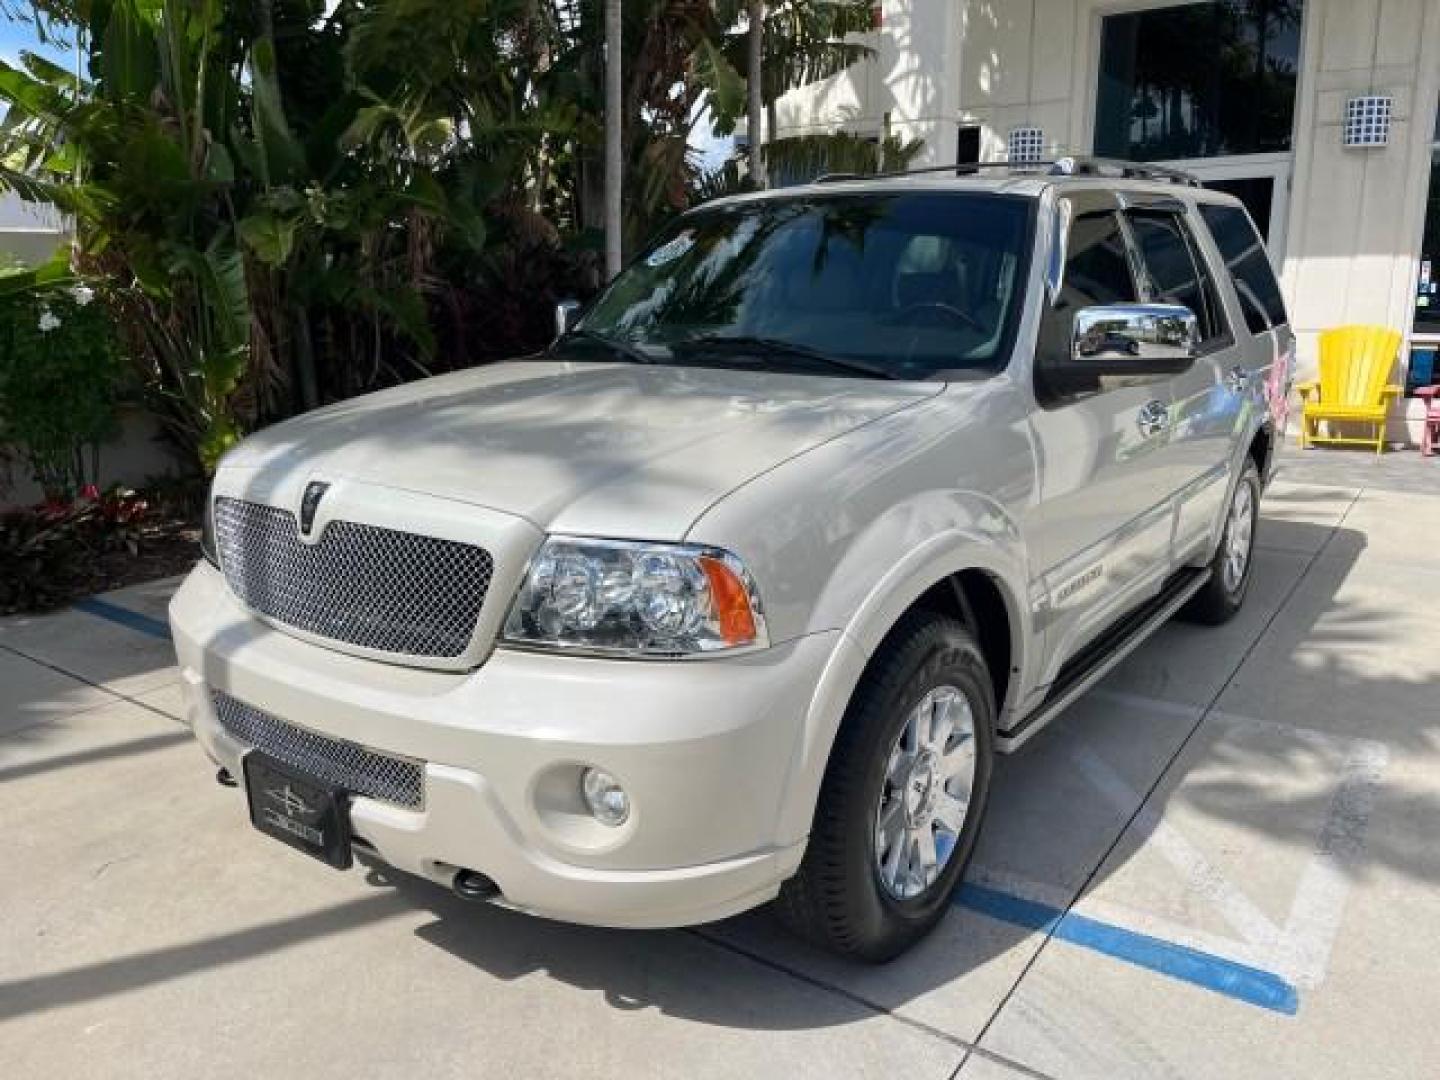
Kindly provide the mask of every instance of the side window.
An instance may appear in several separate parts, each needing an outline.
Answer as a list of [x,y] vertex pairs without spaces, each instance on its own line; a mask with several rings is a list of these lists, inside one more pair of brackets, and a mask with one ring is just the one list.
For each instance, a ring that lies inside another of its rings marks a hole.
[[1207,204],[1200,204],[1200,215],[1223,257],[1241,303],[1247,327],[1254,334],[1263,333],[1288,321],[1281,293],[1262,242],[1247,213],[1241,207]]
[[1086,306],[1133,302],[1137,301],[1138,295],[1118,220],[1112,211],[1079,216],[1072,222],[1067,245],[1062,289],[1057,306],[1073,311]]
[[1130,211],[1127,215],[1149,285],[1149,299],[1187,306],[1198,319],[1202,346],[1217,344],[1229,334],[1215,284],[1205,260],[1195,248],[1179,215],[1172,212]]
[[1104,211],[1078,214],[1072,219],[1067,239],[1061,287],[1042,320],[1036,360],[1037,390],[1043,401],[1099,390],[1098,380],[1080,386],[1063,370],[1070,359],[1075,313],[1084,307],[1137,302],[1139,298],[1123,231],[1116,211]]

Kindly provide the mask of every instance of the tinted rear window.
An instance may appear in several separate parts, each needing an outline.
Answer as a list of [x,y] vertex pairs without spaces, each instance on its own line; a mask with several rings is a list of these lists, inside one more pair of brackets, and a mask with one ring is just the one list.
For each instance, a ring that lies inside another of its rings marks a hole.
[[1246,323],[1252,333],[1262,333],[1288,321],[1281,293],[1262,242],[1245,211],[1237,207],[1201,203],[1199,211],[1224,259],[1240,299]]

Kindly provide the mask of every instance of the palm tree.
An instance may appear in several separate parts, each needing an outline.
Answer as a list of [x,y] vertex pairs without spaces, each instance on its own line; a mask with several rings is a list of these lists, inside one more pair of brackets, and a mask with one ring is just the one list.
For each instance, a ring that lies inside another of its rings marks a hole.
[[747,116],[750,172],[754,186],[759,190],[768,187],[768,180],[761,154],[762,136],[764,41],[764,0],[748,0],[748,13]]
[[621,0],[605,0],[605,35],[606,49],[605,82],[605,268],[607,281],[619,273],[622,263],[622,166],[623,148],[622,19]]

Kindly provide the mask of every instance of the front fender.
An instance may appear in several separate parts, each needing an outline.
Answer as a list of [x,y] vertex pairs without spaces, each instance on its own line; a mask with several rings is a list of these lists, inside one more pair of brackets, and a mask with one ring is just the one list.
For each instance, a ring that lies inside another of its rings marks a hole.
[[[781,809],[780,841],[795,842],[808,833],[833,743],[847,707],[870,658],[899,619],[933,585],[962,570],[978,570],[987,574],[999,589],[1009,615],[1012,672],[1005,702],[996,702],[1000,717],[1025,699],[1029,689],[1024,680],[1035,668],[1025,551],[1017,528],[993,501],[970,495],[962,500],[973,508],[986,507],[985,513],[965,525],[929,534],[927,539],[899,550],[875,542],[885,531],[885,522],[877,522],[842,561],[816,612],[817,625],[841,610],[848,612],[840,623],[844,630],[817,686],[798,737],[787,798]],[[857,566],[889,566],[877,580],[872,573],[867,590],[855,601],[849,582]]]
[[1007,377],[951,386],[940,396],[866,425],[791,460],[727,496],[695,522],[685,539],[733,550],[747,564],[759,586],[772,643],[828,631],[836,644],[796,724],[776,840],[784,845],[803,839],[810,830],[820,785],[838,727],[871,655],[904,611],[930,587],[959,570],[978,569],[990,575],[1010,608],[1012,656],[1021,673],[1012,675],[1007,699],[1022,702],[1036,649],[1030,618],[1027,551],[1019,522],[1038,497],[1037,465],[1028,425],[1029,400]]

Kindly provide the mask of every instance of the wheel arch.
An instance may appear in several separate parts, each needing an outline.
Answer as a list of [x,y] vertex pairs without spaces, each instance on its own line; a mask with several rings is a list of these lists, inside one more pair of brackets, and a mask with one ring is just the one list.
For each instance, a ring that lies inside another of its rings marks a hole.
[[1259,474],[1261,493],[1268,487],[1274,465],[1279,437],[1270,419],[1267,415],[1251,425],[1248,434],[1237,438],[1231,452],[1230,469],[1225,496],[1220,512],[1211,526],[1209,537],[1203,550],[1204,560],[1193,561],[1187,565],[1204,565],[1212,558],[1220,542],[1227,513],[1237,484],[1247,462],[1253,461]]
[[1001,587],[989,572],[974,568],[967,568],[948,575],[931,586],[907,609],[906,613],[919,609],[954,618],[963,623],[974,636],[986,661],[994,694],[997,716],[1006,703],[1012,676],[1018,672],[1013,662],[1017,627],[1012,620],[1011,607]]
[[781,813],[779,841],[791,843],[808,835],[825,769],[845,712],[872,655],[907,613],[922,607],[963,620],[972,630],[991,670],[998,728],[1005,726],[1001,717],[1023,699],[1027,660],[1033,652],[1024,559],[980,538],[949,535],[932,539],[894,567],[864,602],[844,630],[814,693],[801,736],[791,787]]
[[1276,438],[1272,424],[1267,421],[1257,427],[1247,449],[1248,456],[1254,461],[1259,474],[1262,488],[1268,485],[1275,452]]

